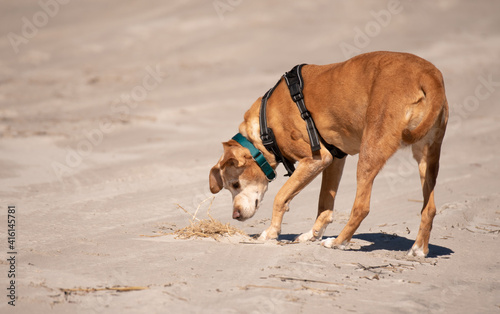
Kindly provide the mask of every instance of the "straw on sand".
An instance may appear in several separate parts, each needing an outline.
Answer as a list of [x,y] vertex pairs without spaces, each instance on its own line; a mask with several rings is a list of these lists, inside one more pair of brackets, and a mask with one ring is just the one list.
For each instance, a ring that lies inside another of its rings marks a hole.
[[148,287],[138,286],[112,286],[114,287],[94,288],[60,288],[60,290],[66,294],[77,293],[79,292],[86,293],[101,291],[109,291],[122,292],[131,291],[144,290],[149,289]]
[[[186,239],[193,237],[213,238],[217,240],[221,236],[232,236],[238,234],[247,236],[245,232],[227,223],[223,223],[213,218],[210,214],[210,210],[215,197],[212,196],[202,201],[197,208],[194,215],[190,213],[180,205],[175,204],[186,213],[191,216],[190,225],[181,229],[173,231],[177,238]],[[196,216],[202,204],[208,201],[209,200],[211,201],[207,210],[207,215],[210,219],[198,219]]]

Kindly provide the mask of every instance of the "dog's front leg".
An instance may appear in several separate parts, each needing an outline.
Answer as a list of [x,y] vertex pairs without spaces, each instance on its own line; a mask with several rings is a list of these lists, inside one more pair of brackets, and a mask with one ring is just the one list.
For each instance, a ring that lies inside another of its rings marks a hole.
[[339,159],[335,158],[329,166],[323,171],[321,188],[318,206],[318,211],[317,218],[311,230],[298,236],[294,241],[301,242],[314,241],[322,238],[323,234],[327,227],[333,220],[333,212],[335,196],[336,196],[346,159],[346,158]]
[[259,238],[261,240],[276,239],[281,231],[281,225],[284,213],[289,210],[289,204],[291,200],[321,172],[331,163],[333,159],[330,153],[325,149],[323,148],[312,157],[308,157],[301,159],[297,168],[291,177],[286,182],[275,197],[273,208],[271,226],[262,233]]

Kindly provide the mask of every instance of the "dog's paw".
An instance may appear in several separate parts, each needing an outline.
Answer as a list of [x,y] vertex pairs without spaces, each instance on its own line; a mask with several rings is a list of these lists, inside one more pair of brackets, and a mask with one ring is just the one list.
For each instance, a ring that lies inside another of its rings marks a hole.
[[274,229],[270,227],[271,228],[269,228],[263,232],[261,234],[257,240],[264,241],[275,239],[278,237],[279,233]]
[[335,238],[333,237],[332,237],[321,241],[321,246],[323,246],[327,248],[331,248],[334,247],[334,242]]
[[309,231],[310,232],[304,233],[302,234],[297,237],[294,242],[299,242],[301,243],[311,241],[309,242],[313,242],[322,238],[325,230],[326,228],[326,226],[325,226],[318,231],[317,232],[314,228]]
[[411,249],[408,251],[407,256],[414,257],[426,257],[427,255],[424,251],[422,247],[415,245],[413,245]]
[[317,239],[314,235],[314,234],[313,230],[308,231],[310,232],[304,233],[295,238],[294,242],[304,243],[305,242],[312,241],[316,241]]
[[321,245],[327,248],[332,248],[339,249],[343,250],[346,249],[346,245],[344,243],[340,244],[338,244],[335,242],[336,238],[332,237],[330,238],[328,238],[322,241],[321,240]]

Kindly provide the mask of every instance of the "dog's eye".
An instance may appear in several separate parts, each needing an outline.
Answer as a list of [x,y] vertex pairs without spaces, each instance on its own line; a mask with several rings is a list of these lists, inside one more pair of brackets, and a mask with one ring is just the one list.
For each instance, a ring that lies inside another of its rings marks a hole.
[[239,189],[240,187],[240,186],[239,182],[234,182],[232,185],[233,188],[235,189]]

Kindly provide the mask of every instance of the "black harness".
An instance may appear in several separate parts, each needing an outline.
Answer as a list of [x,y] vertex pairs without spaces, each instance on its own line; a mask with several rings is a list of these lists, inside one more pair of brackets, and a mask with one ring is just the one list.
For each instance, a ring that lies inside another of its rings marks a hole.
[[[302,119],[306,122],[312,153],[320,150],[322,144],[329,150],[333,157],[343,159],[347,154],[335,146],[326,142],[319,133],[316,127],[313,119],[310,113],[305,106],[304,97],[302,92],[303,88],[303,81],[301,73],[301,69],[304,64],[295,66],[291,71],[285,73],[283,76],[289,89],[291,97],[296,104],[301,114]],[[286,176],[291,176],[295,169],[294,162],[284,157],[281,152],[278,146],[272,129],[267,126],[267,117],[266,112],[267,102],[275,89],[281,81],[281,77],[276,85],[272,88],[262,97],[259,120],[260,124],[260,134],[263,144],[268,151],[273,153],[277,162],[282,162],[288,173]]]

